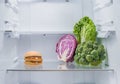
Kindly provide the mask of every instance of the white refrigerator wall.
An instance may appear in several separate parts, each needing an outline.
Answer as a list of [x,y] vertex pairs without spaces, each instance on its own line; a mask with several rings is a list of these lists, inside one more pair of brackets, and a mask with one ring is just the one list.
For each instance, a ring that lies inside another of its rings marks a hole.
[[[41,2],[37,2],[35,3],[22,3],[19,5],[20,11],[19,10],[20,14],[20,31],[68,31],[72,29],[73,25],[76,20],[76,17],[78,21],[78,17],[82,17],[82,9],[81,5],[76,5],[72,3],[63,2],[59,3]],[[77,15],[76,12],[78,13]],[[80,11],[78,12],[76,11]]]
[[[19,11],[20,25],[18,29],[17,30],[21,32],[38,31],[53,31],[51,30],[58,31],[65,31],[72,30],[73,28],[74,23],[78,21],[82,16],[87,15],[91,17],[92,19],[94,17],[93,12],[91,0],[74,0],[70,0],[73,2],[69,3],[62,3],[62,2],[56,5],[55,3],[50,3],[46,2],[42,4],[43,3],[20,3],[19,6]],[[0,58],[1,56],[0,63],[2,68],[0,68],[0,84],[3,84],[4,75],[4,71],[8,66],[12,64],[13,60],[14,57],[17,56],[21,59],[19,60],[23,60],[23,56],[25,52],[31,50],[35,50],[40,51],[45,59],[53,60],[57,60],[57,57],[55,51],[55,45],[61,35],[37,35],[22,35],[21,34],[20,39],[15,39],[7,38],[3,36],[3,32],[0,32],[0,41],[2,45],[0,45]],[[120,66],[119,56],[120,44],[120,37],[119,39],[120,33],[120,14],[118,10],[120,9],[120,0],[114,0],[114,6],[110,7],[111,9],[112,7],[112,11],[106,9],[101,11],[102,12],[98,14],[98,17],[102,18],[103,20],[107,18],[108,19],[113,19],[115,23],[115,25],[116,33],[114,33],[107,39],[103,39],[103,42],[107,48],[109,57],[109,62],[110,66],[116,66],[117,76],[119,80],[120,78],[120,72],[119,74]],[[1,31],[4,27],[4,20],[8,20],[12,19],[12,17],[16,16],[14,13],[13,14],[10,8],[9,11],[4,11],[7,10],[3,3],[4,3],[4,0],[1,0],[0,3],[0,29]],[[49,53],[52,53],[52,57],[51,54],[49,57]],[[120,83],[120,81],[118,80],[118,84]],[[49,47],[44,47],[44,45],[47,46]],[[80,2],[78,3],[77,1],[78,1]],[[71,3],[74,2],[74,4]],[[87,10],[84,9],[88,8],[87,9]],[[106,15],[101,15],[104,14]],[[7,62],[6,60],[7,58]]]
[[9,21],[13,18],[16,17],[16,13],[15,15],[14,12],[9,8],[5,6],[4,0],[0,0],[0,84],[4,84],[5,80],[4,81],[5,77],[4,79],[5,75],[6,72],[5,71],[8,67],[12,65],[13,63],[14,56],[16,56],[16,49],[17,51],[16,46],[16,39],[9,39],[5,37],[4,36],[4,32],[3,32],[5,28],[5,23],[3,22],[8,21]]
[[[20,3],[19,6],[19,14],[20,22],[19,31],[47,31],[45,32],[50,31],[60,31],[58,32],[65,31],[71,31],[73,29],[73,25],[83,16],[85,15],[89,15],[92,19],[93,16],[92,13],[93,13],[91,8],[92,8],[91,0],[70,0],[70,2],[66,2],[64,1],[56,3],[58,2],[41,2],[37,1],[39,2],[27,3]],[[86,3],[85,5],[86,1],[88,1],[87,4]],[[88,9],[89,11],[85,10]]]
[[[94,19],[98,20],[99,22],[99,20],[104,21],[111,21],[115,22],[113,23],[115,30],[115,32],[111,33],[111,34],[107,39],[103,39],[103,42],[107,48],[109,61],[109,66],[111,66],[115,68],[117,74],[116,74],[118,81],[117,79],[118,84],[120,83],[120,70],[119,72],[120,68],[120,59],[119,61],[120,57],[119,55],[120,51],[120,11],[118,11],[120,8],[120,0],[113,0],[113,5],[105,8],[97,12],[95,12],[94,17]],[[110,26],[109,26],[109,27],[113,28]]]

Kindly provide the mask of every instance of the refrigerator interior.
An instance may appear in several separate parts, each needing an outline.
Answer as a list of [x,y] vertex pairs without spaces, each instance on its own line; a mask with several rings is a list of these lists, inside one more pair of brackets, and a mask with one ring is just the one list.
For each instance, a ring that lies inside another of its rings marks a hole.
[[[116,9],[120,10],[120,1],[118,0],[107,0],[109,3],[109,1],[113,1],[111,6],[100,8],[95,5],[95,2],[98,3],[97,0],[46,0],[29,0],[31,1],[23,0],[19,0],[17,6],[14,1],[16,1],[17,0],[13,0],[13,1],[15,5],[11,6],[10,8],[8,4],[7,7],[5,1],[9,1],[11,0],[1,0],[0,3],[0,42],[1,43],[0,48],[0,55],[1,59],[0,76],[0,80],[1,84],[49,84],[47,83],[54,84],[108,84],[119,84],[120,72],[119,74],[120,66],[119,58],[120,40],[119,38],[120,34],[119,23],[120,16],[117,10],[113,10]],[[103,24],[107,22],[110,22],[110,27],[109,25],[107,26],[111,29],[105,30],[103,28],[103,31],[110,31],[110,32],[109,36],[104,38],[105,37],[100,38],[107,49],[108,53],[109,63],[109,67],[114,67],[112,70],[111,68],[105,69],[93,69],[92,71],[88,69],[83,70],[75,68],[76,71],[69,69],[65,71],[57,70],[57,67],[59,67],[59,65],[56,52],[55,51],[56,43],[58,42],[59,38],[65,34],[72,33],[74,24],[81,18],[84,16],[88,16],[92,19],[93,19],[96,25]],[[32,71],[28,71],[32,69],[26,69],[26,68],[23,63],[24,59],[24,53],[33,50],[41,52],[43,57],[44,62],[49,62],[49,63],[53,62],[58,65],[54,67],[56,71],[52,70],[44,71],[44,65],[42,69],[42,71],[41,68],[39,68]],[[111,22],[113,26],[111,26]],[[9,66],[13,66],[12,68]],[[16,67],[18,68],[16,71]],[[20,68],[21,70],[18,69]]]

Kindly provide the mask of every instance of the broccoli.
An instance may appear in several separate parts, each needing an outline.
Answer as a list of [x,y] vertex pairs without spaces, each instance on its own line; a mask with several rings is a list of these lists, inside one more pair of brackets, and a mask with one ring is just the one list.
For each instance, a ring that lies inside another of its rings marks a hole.
[[87,42],[82,42],[81,44],[83,47],[86,43]]
[[83,58],[80,58],[79,61],[80,64],[86,65],[90,64]]
[[93,48],[93,42],[92,41],[88,41],[86,44],[87,47],[89,48]]
[[78,65],[79,63],[80,56],[76,55],[74,56],[74,60],[75,60]]
[[93,43],[93,48],[97,50],[98,49],[98,45],[94,44]]
[[80,54],[82,53],[78,53],[78,56],[82,55]]
[[83,48],[82,47],[79,43],[76,49],[75,53],[81,52]]
[[85,53],[81,53],[81,57],[83,57],[84,58],[86,54]]
[[92,55],[87,55],[86,58],[87,61],[89,62],[93,61],[93,59]]
[[84,45],[83,47],[83,51],[84,50],[88,49],[87,45]]
[[100,59],[103,60],[106,58],[106,52],[104,55],[100,56]]
[[105,54],[105,50],[103,45],[99,45],[97,50],[99,55],[101,56]]
[[94,42],[95,45],[99,45],[97,41]]
[[79,50],[80,50],[80,53],[83,49],[82,45]]
[[83,53],[87,54],[91,54],[90,53],[88,49],[84,49],[83,52]]
[[100,44],[99,47],[99,48],[104,49],[104,45]]
[[97,50],[93,50],[92,52],[91,50],[91,54],[95,56],[98,56],[98,51]]
[[90,65],[97,66],[101,63],[101,60],[95,60],[91,62],[90,61]]
[[75,57],[74,58],[76,63],[78,64],[85,65],[89,65],[96,66],[100,64],[106,57],[106,52],[104,47],[105,46],[96,42],[89,41],[85,42],[84,42],[80,44],[79,43],[75,52]]
[[80,58],[79,61],[80,64],[83,64],[84,60],[84,58]]
[[90,53],[93,49],[92,48],[88,48],[88,50]]

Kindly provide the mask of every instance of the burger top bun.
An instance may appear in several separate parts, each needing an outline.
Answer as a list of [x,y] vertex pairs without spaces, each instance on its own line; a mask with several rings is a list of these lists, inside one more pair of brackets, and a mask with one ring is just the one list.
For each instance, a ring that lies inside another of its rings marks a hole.
[[30,52],[26,52],[24,56],[26,57],[35,56],[42,56],[41,53],[40,53],[36,51],[28,51]]

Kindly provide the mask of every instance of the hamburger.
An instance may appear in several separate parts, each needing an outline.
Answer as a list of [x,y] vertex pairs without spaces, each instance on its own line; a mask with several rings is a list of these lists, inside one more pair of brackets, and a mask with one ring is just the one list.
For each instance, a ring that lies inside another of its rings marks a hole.
[[24,63],[27,65],[38,65],[42,64],[42,60],[43,62],[42,57],[41,53],[40,53],[36,51],[28,51],[30,52],[26,52],[24,56],[24,61],[25,59]]

